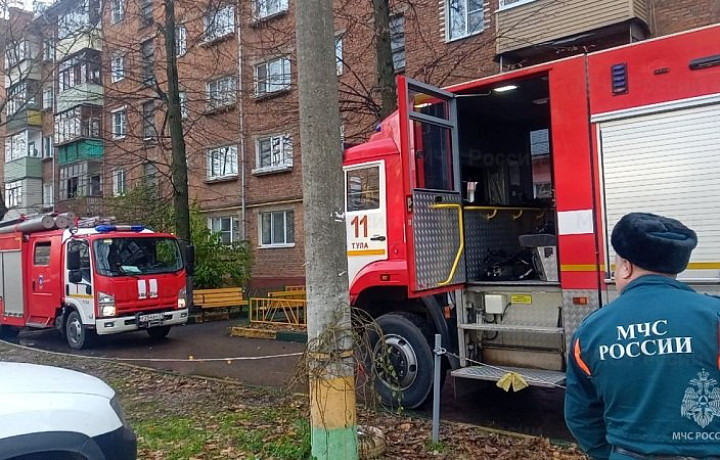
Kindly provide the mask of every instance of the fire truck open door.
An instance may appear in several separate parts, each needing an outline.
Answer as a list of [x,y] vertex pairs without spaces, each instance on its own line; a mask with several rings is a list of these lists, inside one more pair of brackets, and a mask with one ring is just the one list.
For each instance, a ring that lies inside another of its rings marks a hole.
[[408,222],[412,222],[407,237],[409,254],[410,294],[423,295],[426,290],[449,291],[466,281],[461,187],[460,181],[456,104],[454,94],[400,76],[397,81],[401,135],[401,146],[407,171],[405,189],[411,192],[406,198]]

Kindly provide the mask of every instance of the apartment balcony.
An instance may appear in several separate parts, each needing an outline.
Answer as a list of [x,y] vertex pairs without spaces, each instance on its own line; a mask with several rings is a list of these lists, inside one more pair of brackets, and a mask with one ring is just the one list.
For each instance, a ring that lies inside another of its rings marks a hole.
[[97,27],[87,26],[78,29],[75,33],[59,40],[56,45],[56,57],[57,61],[61,61],[67,57],[84,49],[102,50],[102,35],[101,30]]
[[37,178],[41,179],[43,177],[42,170],[42,159],[38,157],[24,157],[5,163],[4,166],[5,182],[9,182],[26,178]]
[[58,147],[57,161],[59,165],[65,165],[79,161],[101,161],[103,157],[104,151],[102,140],[96,139],[79,138],[78,141],[63,145]]
[[67,199],[62,199],[56,202],[54,206],[54,210],[61,213],[66,212],[72,212],[79,216],[94,216],[103,215],[103,206],[104,200],[102,196],[80,196]]
[[9,116],[6,124],[6,128],[9,133],[32,127],[42,127],[42,111],[35,109],[25,108]]
[[99,84],[87,82],[61,92],[57,96],[57,104],[56,113],[60,113],[82,104],[86,104],[102,106],[103,102],[103,87]]
[[647,0],[565,0],[561,2],[554,0],[498,0],[499,6],[497,13],[497,56],[520,59],[550,52],[562,51],[574,47],[588,46],[590,51],[616,45],[614,38],[625,44],[634,39],[645,39],[647,34],[648,13]]

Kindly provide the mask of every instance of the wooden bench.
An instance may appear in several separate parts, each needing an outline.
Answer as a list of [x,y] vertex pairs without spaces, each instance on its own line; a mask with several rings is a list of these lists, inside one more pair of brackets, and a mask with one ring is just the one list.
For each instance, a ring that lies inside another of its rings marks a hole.
[[297,299],[304,300],[306,297],[306,290],[294,290],[290,291],[286,290],[287,291],[272,291],[268,292],[268,298],[278,298]]
[[305,285],[287,285],[289,286],[285,286],[285,291],[305,291],[306,287]]
[[229,319],[230,309],[235,308],[242,312],[242,307],[247,306],[249,302],[244,297],[244,290],[240,287],[230,287],[228,288],[204,289],[197,289],[193,291],[193,302],[195,307],[202,310],[204,319],[206,311],[215,309],[222,310],[221,316]]

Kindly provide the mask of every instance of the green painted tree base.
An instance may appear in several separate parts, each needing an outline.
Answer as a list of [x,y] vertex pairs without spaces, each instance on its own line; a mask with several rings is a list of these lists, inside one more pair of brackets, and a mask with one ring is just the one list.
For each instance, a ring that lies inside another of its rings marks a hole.
[[327,429],[320,427],[312,427],[312,458],[318,460],[358,460],[357,431],[357,427],[353,426],[346,428]]

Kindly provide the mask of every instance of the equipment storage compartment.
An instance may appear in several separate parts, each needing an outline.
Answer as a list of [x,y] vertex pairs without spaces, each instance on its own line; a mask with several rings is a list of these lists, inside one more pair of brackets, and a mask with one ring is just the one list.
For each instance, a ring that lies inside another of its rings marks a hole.
[[555,284],[559,282],[552,173],[552,156],[548,78],[545,74],[493,88],[476,89],[458,97],[460,168],[464,208],[467,281],[507,282],[512,281],[530,281]]

